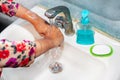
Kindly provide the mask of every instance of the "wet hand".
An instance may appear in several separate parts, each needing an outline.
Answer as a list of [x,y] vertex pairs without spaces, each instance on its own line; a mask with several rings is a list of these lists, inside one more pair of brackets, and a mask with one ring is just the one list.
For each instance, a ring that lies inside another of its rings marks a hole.
[[54,26],[50,27],[52,26],[48,27],[48,29],[44,37],[51,40],[53,44],[55,47],[59,46],[63,43],[64,39],[63,35],[60,30],[60,29]]

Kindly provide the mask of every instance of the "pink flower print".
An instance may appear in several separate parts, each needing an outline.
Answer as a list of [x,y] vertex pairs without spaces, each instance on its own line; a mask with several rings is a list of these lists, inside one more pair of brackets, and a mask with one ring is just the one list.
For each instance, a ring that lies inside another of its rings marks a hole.
[[33,55],[33,54],[35,51],[35,49],[33,47],[30,49],[29,56]]
[[5,66],[6,67],[18,67],[18,63],[16,58],[10,58],[7,62]]

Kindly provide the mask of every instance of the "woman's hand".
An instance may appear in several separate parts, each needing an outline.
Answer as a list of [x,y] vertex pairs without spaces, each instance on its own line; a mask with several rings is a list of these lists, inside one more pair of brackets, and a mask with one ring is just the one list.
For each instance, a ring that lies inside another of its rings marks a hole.
[[[50,39],[52,42],[54,47],[56,47],[60,45],[64,40],[63,34],[61,32],[59,28],[53,25],[52,26],[48,23],[42,19],[42,18],[35,14],[34,13],[34,18],[35,17],[37,18],[33,20],[35,22],[32,22],[34,27],[38,33],[46,39]],[[31,13],[32,14],[33,16],[33,13]]]
[[[40,22],[36,25],[34,25],[38,33],[46,39],[49,39],[52,43],[53,46],[56,47],[62,44],[64,40],[63,34],[61,33],[60,29],[55,26],[52,25],[51,27],[50,25],[46,23],[42,24],[40,24]],[[39,24],[41,25],[38,25]]]
[[59,46],[63,43],[64,39],[63,35],[59,29],[60,28],[58,28],[54,26],[50,27],[52,26],[50,26],[47,31],[44,37],[51,40],[53,44],[55,47]]

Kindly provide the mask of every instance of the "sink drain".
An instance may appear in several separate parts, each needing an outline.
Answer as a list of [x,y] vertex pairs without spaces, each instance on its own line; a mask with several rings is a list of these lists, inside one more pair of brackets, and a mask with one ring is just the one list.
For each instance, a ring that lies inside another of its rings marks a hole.
[[54,62],[50,64],[49,67],[50,71],[53,73],[57,73],[62,72],[63,68],[61,63],[57,62]]

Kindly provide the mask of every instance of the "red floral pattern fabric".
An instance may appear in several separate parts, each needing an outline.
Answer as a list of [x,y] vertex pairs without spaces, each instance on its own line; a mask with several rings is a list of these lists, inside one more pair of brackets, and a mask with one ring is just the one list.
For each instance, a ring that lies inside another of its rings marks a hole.
[[27,46],[23,43],[18,44],[16,45],[17,51],[22,52],[22,51],[27,49],[25,47]]
[[[24,41],[10,41],[5,39],[1,39],[3,40],[0,40],[0,64],[1,62],[3,63],[1,64],[0,65],[0,67],[13,67],[15,66],[9,66],[9,64],[12,64],[13,65],[14,62],[16,64],[17,61],[17,66],[21,65],[22,63],[20,62],[22,62],[28,66],[27,63],[30,63],[28,62],[33,61],[35,54],[35,50],[36,44],[34,42],[30,41],[22,40]],[[4,60],[4,64],[3,62]]]
[[[10,67],[14,68],[19,67],[27,67],[32,63],[34,62],[35,54],[36,44],[34,42],[26,40],[20,41],[10,41],[5,39],[1,39],[3,40],[0,40],[0,68],[6,67]],[[0,73],[1,76],[1,72],[0,70]],[[0,69],[1,70],[2,70],[3,69]]]
[[7,50],[0,50],[0,58],[3,58],[4,59],[8,57],[9,55],[9,51]]
[[[35,53],[36,45],[34,42],[26,40],[20,41],[10,41],[5,39],[1,39],[3,40],[0,40],[0,77],[1,75],[3,66],[4,67],[12,67],[12,68],[29,66],[32,62],[33,63],[35,57]],[[1,12],[9,16],[10,16],[10,17],[15,15],[17,10],[19,6],[19,4],[15,2],[13,1],[15,0],[3,0],[5,1],[0,0],[0,12]]]
[[10,17],[15,15],[17,10],[19,6],[20,5],[12,0],[7,0],[2,2],[1,0],[0,8],[0,12],[1,12],[9,16],[10,16]]

